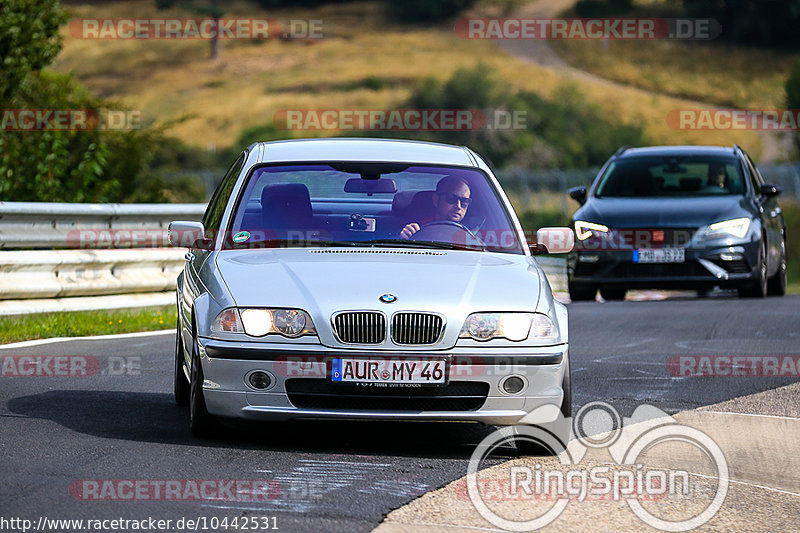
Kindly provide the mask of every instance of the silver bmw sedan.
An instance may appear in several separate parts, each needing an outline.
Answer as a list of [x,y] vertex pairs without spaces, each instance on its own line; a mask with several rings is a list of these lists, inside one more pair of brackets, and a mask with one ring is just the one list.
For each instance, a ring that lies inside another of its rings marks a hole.
[[538,253],[567,251],[571,245],[571,230],[539,230],[537,243],[529,244],[509,200],[485,162],[467,147],[409,141],[366,139],[309,139],[252,144],[240,154],[216,189],[201,223],[177,221],[170,225],[170,242],[189,249],[177,289],[179,318],[175,356],[174,391],[177,404],[189,406],[191,431],[198,437],[212,434],[222,419],[281,420],[309,418],[464,421],[501,425],[547,423],[561,412],[568,416],[571,408],[567,308],[554,299],[547,279],[533,256]]

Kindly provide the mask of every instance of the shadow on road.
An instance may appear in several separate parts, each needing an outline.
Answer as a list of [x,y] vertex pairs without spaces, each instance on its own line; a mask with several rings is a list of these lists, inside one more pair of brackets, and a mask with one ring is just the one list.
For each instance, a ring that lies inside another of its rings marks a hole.
[[15,398],[8,401],[8,410],[18,415],[52,421],[76,432],[106,438],[134,441],[225,448],[245,448],[277,451],[358,455],[425,457],[468,459],[475,445],[494,428],[477,424],[416,422],[334,421],[255,422],[238,422],[224,426],[215,440],[201,440],[191,437],[188,425],[188,410],[175,405],[170,394],[132,392],[55,390],[39,394]]

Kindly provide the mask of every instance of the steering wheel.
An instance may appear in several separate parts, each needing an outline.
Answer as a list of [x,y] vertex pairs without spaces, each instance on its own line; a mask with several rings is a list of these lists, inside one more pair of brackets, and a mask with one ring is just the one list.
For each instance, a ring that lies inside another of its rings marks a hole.
[[[458,222],[447,220],[436,220],[423,224],[419,231],[418,231],[411,236],[410,240],[423,240],[443,242],[458,244],[477,244],[481,247],[485,246],[482,240],[466,226]],[[465,233],[462,239],[457,236],[459,231]]]

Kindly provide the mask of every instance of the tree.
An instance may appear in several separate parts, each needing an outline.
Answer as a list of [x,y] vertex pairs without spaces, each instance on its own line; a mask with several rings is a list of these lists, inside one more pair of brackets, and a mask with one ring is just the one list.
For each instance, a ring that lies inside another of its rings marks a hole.
[[29,73],[39,70],[51,63],[61,49],[61,40],[58,27],[66,21],[66,15],[59,7],[57,0],[3,0],[3,6],[0,10],[0,64],[3,72],[0,78],[0,102],[8,102],[13,94]]
[[[800,57],[794,61],[790,74],[785,84],[786,100],[787,109],[800,109]],[[796,130],[793,134],[793,139],[796,147],[800,152],[800,134]]]

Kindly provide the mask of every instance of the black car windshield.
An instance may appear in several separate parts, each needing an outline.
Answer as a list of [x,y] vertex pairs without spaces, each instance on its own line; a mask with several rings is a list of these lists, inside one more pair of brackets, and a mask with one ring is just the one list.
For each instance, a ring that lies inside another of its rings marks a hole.
[[330,163],[322,164],[263,166],[252,171],[236,206],[225,242],[227,248],[343,246],[395,247],[492,251],[521,254],[523,245],[499,196],[485,174],[475,169],[390,163]]
[[700,156],[670,157],[631,157],[619,159],[611,163],[601,179],[594,196],[601,197],[679,197],[710,196],[744,194],[745,187],[739,164],[735,158],[704,157]]

